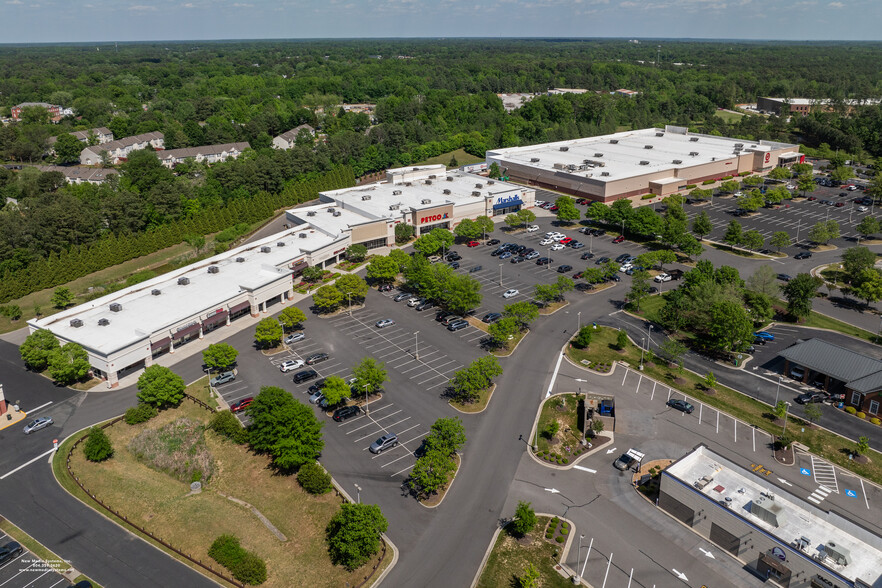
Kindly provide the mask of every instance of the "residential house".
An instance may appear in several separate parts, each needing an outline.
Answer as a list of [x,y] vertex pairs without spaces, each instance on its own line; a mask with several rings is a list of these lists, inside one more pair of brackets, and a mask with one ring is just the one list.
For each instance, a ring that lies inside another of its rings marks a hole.
[[296,139],[301,130],[307,130],[314,138],[315,134],[315,129],[307,124],[302,124],[286,132],[281,134],[273,139],[273,148],[287,150],[293,148],[296,144]]
[[194,159],[195,161],[209,164],[224,161],[230,158],[238,158],[244,150],[250,148],[249,142],[239,142],[235,143],[203,146],[168,150],[163,151],[157,154],[162,164],[169,168],[173,168],[178,164],[182,163],[187,159]]
[[632,98],[638,95],[639,92],[626,89],[618,89],[613,92],[613,94],[623,96],[628,98]]
[[13,120],[20,121],[22,112],[23,109],[29,107],[40,107],[44,108],[48,111],[50,119],[56,122],[66,115],[72,114],[72,109],[43,102],[25,102],[12,107],[11,110],[11,116]]
[[67,183],[76,184],[88,183],[97,185],[102,183],[111,176],[118,174],[117,170],[78,166],[69,166],[41,165],[36,168],[43,172],[60,172],[65,176]]
[[126,159],[129,153],[149,147],[158,150],[164,149],[164,136],[162,132],[155,131],[111,141],[103,144],[87,147],[81,152],[80,161],[83,165],[99,165],[105,152],[111,164],[117,164]]
[[[81,142],[88,145],[91,134],[97,140],[97,144],[105,144],[115,140],[111,130],[105,127],[99,127],[84,131],[73,131],[69,133]],[[57,141],[57,136],[52,136],[48,140],[50,147]]]

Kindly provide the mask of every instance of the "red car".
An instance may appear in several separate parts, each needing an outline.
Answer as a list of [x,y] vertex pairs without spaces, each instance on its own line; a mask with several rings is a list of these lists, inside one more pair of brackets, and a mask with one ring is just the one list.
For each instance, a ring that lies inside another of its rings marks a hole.
[[809,201],[815,201],[818,199],[814,196],[811,196],[806,199]]
[[236,413],[243,411],[253,402],[254,398],[252,397],[246,397],[230,405],[231,412]]
[[556,212],[558,210],[558,206],[556,205],[552,205],[548,210],[552,212]]
[[574,280],[575,279],[579,279],[583,277],[583,272],[577,272],[572,276]]
[[617,244],[622,243],[625,239],[626,238],[622,235],[620,235],[613,239],[612,243]]
[[567,237],[563,239],[558,243],[565,245],[572,242],[574,240],[571,238]]
[[840,201],[835,204],[835,207],[843,207],[844,205],[844,203]]
[[480,243],[476,241],[471,241],[467,243],[467,247],[476,247],[480,245]]

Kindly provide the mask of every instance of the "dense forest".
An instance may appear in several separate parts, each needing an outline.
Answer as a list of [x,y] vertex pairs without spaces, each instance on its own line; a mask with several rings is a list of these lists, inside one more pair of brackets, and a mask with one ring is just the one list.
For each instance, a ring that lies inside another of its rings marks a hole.
[[[47,102],[73,108],[74,114],[53,125],[41,109],[27,109],[22,121],[0,126],[0,157],[8,162],[48,163],[48,137],[105,125],[119,138],[149,131],[163,131],[167,149],[247,140],[253,147],[241,158],[211,167],[189,163],[167,171],[148,153],[136,154],[120,167],[120,176],[100,186],[65,186],[58,172],[0,171],[0,276],[13,281],[32,264],[105,240],[144,235],[230,205],[280,194],[308,181],[338,183],[347,177],[414,163],[461,148],[481,157],[488,148],[531,144],[656,125],[679,124],[697,131],[745,138],[795,141],[828,150],[841,150],[866,164],[882,154],[882,109],[877,105],[849,110],[844,99],[882,98],[882,45],[707,42],[643,42],[583,40],[368,40],[358,41],[222,42],[0,47],[0,115],[8,116],[11,107],[22,102]],[[717,116],[717,110],[756,100],[757,95],[832,99],[832,112],[818,112],[807,117]],[[496,93],[542,93],[553,87],[589,89],[588,93],[541,96],[508,114]],[[322,138],[316,142],[303,137],[291,151],[272,150],[272,137],[306,122],[318,130]],[[373,115],[343,111],[342,103],[375,103]],[[633,99],[609,93],[620,87],[640,92]]]

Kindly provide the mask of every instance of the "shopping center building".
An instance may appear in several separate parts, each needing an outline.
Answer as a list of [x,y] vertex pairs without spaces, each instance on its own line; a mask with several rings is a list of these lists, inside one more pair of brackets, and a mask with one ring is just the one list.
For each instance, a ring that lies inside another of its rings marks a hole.
[[661,476],[658,506],[699,535],[708,539],[735,558],[758,577],[788,588],[866,588],[882,586],[882,537],[832,510],[826,511],[771,485],[755,472],[743,469],[704,446],[700,445],[663,471]]
[[766,141],[750,141],[688,132],[684,127],[667,126],[663,129],[653,128],[531,146],[490,150],[486,154],[488,164],[496,163],[504,175],[524,184],[558,191],[594,201],[607,202],[650,194],[662,196],[685,191],[687,185],[699,185],[706,180],[718,180],[743,173],[763,172],[802,161],[798,145]]
[[534,190],[459,171],[446,172],[444,165],[389,170],[386,182],[320,194],[323,203],[289,210],[285,216],[294,225],[281,232],[55,314],[27,321],[31,331],[48,328],[62,343],[75,342],[87,351],[94,375],[105,380],[108,387],[116,387],[120,378],[149,366],[158,357],[203,338],[205,333],[231,324],[240,317],[268,315],[292,301],[295,278],[308,266],[327,267],[340,261],[348,245],[360,243],[372,249],[394,245],[394,225],[401,223],[412,224],[420,235],[436,227],[452,228],[464,219],[484,215],[495,216],[533,204]]

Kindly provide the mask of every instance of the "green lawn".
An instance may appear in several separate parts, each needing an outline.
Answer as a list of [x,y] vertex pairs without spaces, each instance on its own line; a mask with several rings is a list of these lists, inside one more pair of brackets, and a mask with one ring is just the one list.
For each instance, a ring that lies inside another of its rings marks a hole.
[[729,112],[720,110],[715,111],[715,116],[716,116],[724,120],[726,123],[731,124],[739,121],[745,115],[740,113]]
[[505,588],[519,586],[518,579],[524,572],[528,563],[536,567],[540,574],[539,586],[543,588],[565,588],[574,584],[559,574],[553,567],[559,559],[563,544],[549,541],[544,538],[544,530],[549,521],[549,517],[538,517],[537,528],[531,533],[532,541],[527,545],[523,545],[503,529],[500,533],[478,581],[476,588]]
[[798,323],[801,326],[828,329],[859,338],[874,343],[879,343],[879,337],[875,334],[855,326],[826,315],[813,311],[809,317],[804,322]]
[[421,165],[444,164],[445,166],[449,164],[453,156],[459,165],[469,165],[484,162],[485,158],[472,155],[461,149],[457,149],[457,150],[439,155],[413,164],[414,165]]

